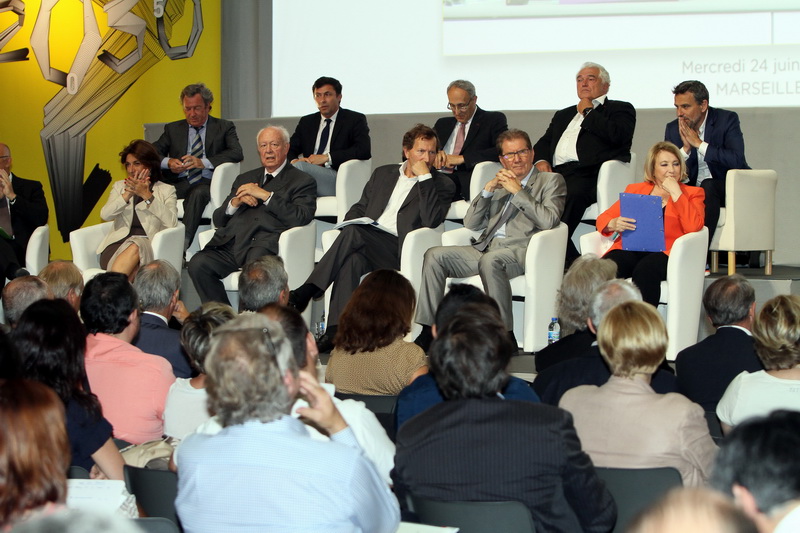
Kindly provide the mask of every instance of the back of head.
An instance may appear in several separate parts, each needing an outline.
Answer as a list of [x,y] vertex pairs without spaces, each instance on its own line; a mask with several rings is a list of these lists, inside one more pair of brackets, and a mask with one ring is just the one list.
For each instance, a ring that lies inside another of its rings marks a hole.
[[3,429],[3,437],[0,441],[0,526],[8,525],[27,511],[37,508],[49,502],[61,502],[65,500],[67,487],[66,474],[72,456],[66,431],[63,404],[53,391],[41,383],[25,380],[2,380],[0,384],[0,425]]
[[574,261],[564,276],[558,295],[557,312],[561,328],[561,335],[564,336],[576,331],[586,330],[592,293],[603,283],[616,277],[617,265],[609,259],[603,259],[593,254],[581,255],[576,261]]
[[70,261],[57,260],[51,262],[47,265],[39,272],[38,277],[44,281],[50,288],[53,294],[54,298],[59,298],[66,299],[71,290],[78,298],[83,290],[84,284],[82,275],[80,269]]
[[498,313],[493,307],[482,304],[469,304],[464,306],[439,331],[430,348],[430,369],[444,397],[448,399],[491,397],[503,389],[509,378],[506,369],[512,353],[516,353],[516,348],[512,344]]
[[591,298],[591,304],[589,310],[589,318],[596,329],[598,328],[607,312],[612,308],[623,302],[630,301],[642,301],[641,293],[633,284],[625,280],[619,279],[613,279],[601,284],[594,292]]
[[180,274],[169,262],[162,260],[155,260],[141,267],[137,273],[133,285],[143,311],[158,311],[167,308],[170,304],[174,295],[180,288]]
[[630,378],[637,374],[651,375],[655,372],[665,357],[668,343],[667,331],[663,320],[654,307],[643,302],[629,301],[614,306],[604,317],[597,332],[597,339],[601,354],[615,376]]
[[779,510],[786,503],[800,499],[800,456],[797,452],[800,447],[800,412],[779,410],[765,417],[752,418],[741,423],[723,440],[716,456],[710,482],[713,487],[732,496],[732,486],[738,485],[747,489],[753,496],[760,512],[769,515]]
[[291,348],[280,324],[260,314],[248,314],[237,317],[214,330],[206,362],[208,402],[209,410],[216,412],[222,425],[226,427],[254,420],[270,422],[288,413],[294,399],[284,383],[284,376],[289,373],[296,377],[297,367]]
[[407,334],[410,330],[416,299],[415,291],[408,280],[396,270],[382,269],[369,273],[353,293],[341,315],[334,343],[337,347],[352,353],[360,351],[372,351],[388,345]]
[[129,317],[132,311],[138,308],[139,302],[135,291],[124,274],[112,272],[105,272],[94,277],[86,284],[80,307],[81,316],[88,333],[101,333],[114,334],[122,332],[129,324]]
[[679,488],[673,490],[639,514],[626,529],[626,533],[758,533],[756,526],[749,518],[728,499],[716,492],[703,488]]
[[306,366],[307,360],[307,346],[306,342],[309,331],[301,314],[294,309],[286,306],[274,303],[265,306],[258,312],[277,322],[281,325],[290,344],[298,368],[302,369]]
[[205,373],[205,362],[209,349],[212,332],[218,327],[235,318],[236,314],[230,306],[216,302],[208,302],[191,313],[185,320],[181,330],[181,343],[193,367],[200,373]]
[[767,370],[791,369],[800,363],[800,296],[792,295],[779,295],[767,301],[763,306],[756,318],[753,329],[756,352]]
[[703,304],[705,311],[715,328],[725,325],[739,324],[748,318],[751,307],[755,300],[755,294],[752,285],[742,276],[738,274],[723,276],[713,282],[704,293]]
[[495,300],[480,289],[474,286],[466,284],[454,284],[443,298],[440,303],[436,311],[434,322],[437,330],[441,330],[463,306],[472,303],[485,305],[491,307],[499,314],[499,307]]
[[267,305],[276,302],[281,302],[282,292],[288,295],[288,275],[285,269],[283,260],[280,256],[269,255],[256,259],[245,264],[240,274],[238,285],[240,301],[239,310],[255,312]]
[[2,294],[4,315],[7,323],[13,327],[27,307],[36,301],[44,299],[52,299],[53,295],[51,290],[43,280],[35,276],[21,276],[9,282],[3,289]]

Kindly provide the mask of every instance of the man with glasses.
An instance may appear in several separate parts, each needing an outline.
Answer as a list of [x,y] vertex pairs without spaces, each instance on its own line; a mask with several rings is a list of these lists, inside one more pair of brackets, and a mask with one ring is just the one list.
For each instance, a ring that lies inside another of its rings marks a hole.
[[363,275],[377,269],[400,269],[400,252],[404,239],[409,232],[422,227],[434,228],[443,223],[454,192],[454,186],[450,180],[431,167],[437,154],[438,141],[435,131],[426,125],[418,124],[404,134],[402,145],[406,161],[400,165],[394,164],[382,166],[375,170],[365,187],[361,199],[346,213],[345,220],[353,223],[344,227],[332,246],[319,261],[305,284],[290,293],[289,305],[302,312],[311,300],[322,295],[329,285],[334,284],[329,308],[327,333],[319,343],[320,353],[331,349],[340,314]]
[[443,145],[437,154],[434,167],[449,175],[456,186],[456,200],[464,199],[470,202],[470,180],[474,166],[483,161],[493,161],[496,156],[495,142],[499,134],[508,129],[506,116],[500,112],[485,111],[477,106],[477,97],[474,85],[467,80],[455,80],[448,85],[447,90],[448,103],[447,108],[451,111],[453,116],[440,118],[434,125],[434,129]]
[[[635,110],[630,103],[608,99],[607,95],[610,85],[610,75],[601,65],[586,62],[576,76],[576,85],[579,102],[555,113],[547,130],[534,146],[537,159],[535,163],[537,169],[543,172],[558,172],[565,177],[567,188],[567,197],[562,220],[567,224],[570,237],[580,223],[586,208],[597,201],[597,179],[600,167],[607,160],[631,161],[630,151],[636,120]],[[567,247],[567,268],[580,254],[570,238]]]
[[317,196],[335,196],[336,191],[335,187],[337,172],[340,165],[352,159],[367,160],[371,158],[371,144],[366,117],[361,113],[341,108],[342,84],[334,78],[324,76],[317,79],[312,86],[312,93],[319,112],[304,116],[299,121],[290,141],[289,159],[294,166],[312,176],[317,182]]
[[465,228],[483,233],[469,246],[446,246],[430,248],[425,254],[422,273],[422,280],[415,321],[423,325],[423,331],[416,342],[426,350],[432,338],[430,326],[434,323],[435,312],[444,294],[447,277],[464,277],[480,274],[486,294],[494,298],[500,307],[501,316],[507,330],[513,335],[512,297],[510,279],[524,273],[526,250],[531,236],[540,231],[558,226],[564,208],[567,189],[563,177],[556,173],[540,171],[533,167],[534,155],[528,133],[513,128],[500,134],[497,140],[497,147],[503,167],[472,201],[464,219]]
[[245,264],[264,255],[277,255],[281,231],[310,223],[316,210],[316,182],[307,174],[288,164],[289,132],[281,126],[268,125],[257,133],[258,150],[263,168],[258,168],[240,175],[235,179],[228,197],[212,216],[216,232],[205,248],[193,256],[188,265],[188,270],[202,303],[213,301],[230,304],[221,279],[240,268]]

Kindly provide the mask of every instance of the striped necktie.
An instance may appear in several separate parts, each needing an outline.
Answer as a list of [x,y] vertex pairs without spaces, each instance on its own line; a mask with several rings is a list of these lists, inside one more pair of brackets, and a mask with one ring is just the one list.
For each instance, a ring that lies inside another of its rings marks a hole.
[[327,146],[330,133],[330,127],[332,120],[328,118],[329,119],[325,119],[325,126],[322,131],[320,137],[319,145],[316,154],[321,154],[325,153],[325,149]]
[[[193,157],[202,158],[204,150],[200,131],[202,127],[191,126],[196,130],[196,135],[191,148],[191,154]],[[187,179],[190,185],[192,185],[199,181],[202,177],[202,173],[203,169],[199,168],[192,168],[187,173]]]

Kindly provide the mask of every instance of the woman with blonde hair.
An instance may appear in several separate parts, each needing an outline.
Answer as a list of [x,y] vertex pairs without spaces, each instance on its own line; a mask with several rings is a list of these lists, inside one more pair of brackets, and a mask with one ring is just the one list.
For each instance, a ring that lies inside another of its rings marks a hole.
[[565,393],[558,405],[572,413],[576,429],[584,450],[598,467],[628,468],[673,467],[680,472],[685,486],[699,486],[706,483],[717,448],[711,438],[702,408],[678,393],[657,394],[650,385],[651,378],[665,357],[668,341],[666,327],[655,308],[643,302],[627,301],[612,308],[601,321],[597,336],[601,355],[613,373],[607,383],[599,387],[591,385],[577,387]]

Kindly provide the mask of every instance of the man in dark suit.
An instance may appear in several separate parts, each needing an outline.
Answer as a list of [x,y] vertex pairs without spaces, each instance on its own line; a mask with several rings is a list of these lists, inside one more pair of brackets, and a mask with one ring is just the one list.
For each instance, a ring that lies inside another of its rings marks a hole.
[[479,163],[485,161],[495,161],[497,156],[496,141],[499,134],[508,129],[506,116],[500,112],[485,111],[477,107],[477,97],[474,85],[467,80],[455,80],[447,86],[448,106],[454,116],[437,119],[434,129],[443,145],[436,158],[434,167],[450,175],[456,186],[456,200],[463,199],[470,202],[470,182],[473,169]]
[[245,263],[264,255],[277,255],[280,232],[291,228],[308,224],[313,218],[316,207],[316,183],[310,176],[288,164],[289,134],[283,126],[267,126],[258,133],[258,149],[263,167],[244,173],[237,177],[225,202],[214,212],[213,220],[217,228],[214,236],[205,248],[193,257],[187,268],[202,302],[217,301],[229,304],[221,279],[242,267]]
[[709,231],[709,243],[711,243],[719,218],[720,208],[725,206],[725,181],[728,169],[749,169],[745,158],[743,137],[738,116],[735,112],[709,107],[708,103],[709,95],[707,88],[700,81],[690,80],[678,84],[673,90],[677,118],[666,125],[665,139],[679,147],[686,162],[690,185],[701,186],[705,192],[705,224]]
[[27,245],[32,233],[37,227],[47,224],[49,212],[42,186],[39,182],[25,179],[15,175],[11,171],[13,161],[10,149],[6,144],[0,143],[0,226],[4,233],[0,238],[0,278],[4,280],[30,274],[24,268]]
[[561,220],[567,224],[570,238],[567,245],[567,267],[579,254],[570,237],[579,224],[586,208],[597,201],[596,188],[600,165],[609,160],[631,161],[630,152],[636,119],[635,111],[631,103],[607,99],[607,94],[610,84],[610,76],[604,67],[594,63],[584,63],[576,77],[577,91],[579,99],[577,106],[571,106],[556,112],[545,133],[533,147],[537,158],[536,167],[543,172],[558,172],[565,177],[567,188],[566,205]]
[[164,170],[162,180],[174,186],[178,199],[184,199],[184,211],[183,222],[186,228],[184,249],[188,248],[193,240],[204,210],[210,199],[210,181],[215,167],[226,162],[242,162],[243,153],[234,124],[229,121],[209,116],[214,94],[202,83],[188,85],[182,90],[180,97],[186,119],[166,124],[161,136],[154,144],[163,158],[161,166]]
[[156,260],[145,265],[138,271],[133,285],[139,299],[142,312],[140,319],[140,326],[137,336],[132,344],[146,353],[162,356],[169,361],[176,378],[192,378],[192,370],[182,345],[179,330],[170,328],[168,324],[175,311],[182,304],[179,300],[180,282],[180,275],[170,263],[162,260]]
[[369,135],[369,129],[365,115],[340,107],[342,95],[342,85],[337,79],[323,76],[316,80],[312,87],[312,93],[319,111],[301,118],[291,138],[288,158],[295,167],[312,176],[317,182],[317,196],[335,196],[336,192],[335,186],[337,171],[341,164],[353,159],[366,160],[371,159],[371,143]]
[[[334,337],[340,314],[363,275],[378,268],[399,269],[401,251],[404,239],[409,232],[422,227],[434,228],[443,223],[454,191],[452,182],[431,167],[437,153],[438,140],[435,131],[420,123],[404,134],[402,145],[406,161],[400,165],[392,164],[377,168],[366,185],[361,198],[346,214],[345,221],[366,217],[373,222],[352,224],[344,227],[332,246],[320,260],[305,284],[291,292],[289,304],[300,311],[304,310],[311,299],[322,295],[324,290],[334,282],[329,311],[327,333],[328,341]],[[323,342],[320,351],[331,346]]]
[[755,313],[755,296],[753,286],[739,274],[719,278],[710,285],[704,294],[703,303],[706,313],[713,326],[717,328],[716,333],[681,351],[676,357],[676,368],[678,391],[708,411],[715,412],[718,403],[731,381],[742,372],[756,372],[764,368],[756,353],[751,332]]
[[613,498],[599,479],[589,456],[583,452],[569,412],[539,403],[506,400],[499,393],[508,379],[506,368],[515,348],[505,334],[505,326],[495,313],[487,312],[485,306],[470,304],[465,306],[439,331],[430,351],[430,370],[445,400],[410,419],[399,430],[396,442],[395,468],[392,472],[395,493],[403,509],[408,494],[439,501],[519,501],[530,510],[536,531],[583,532],[608,532],[613,526],[617,515]]

